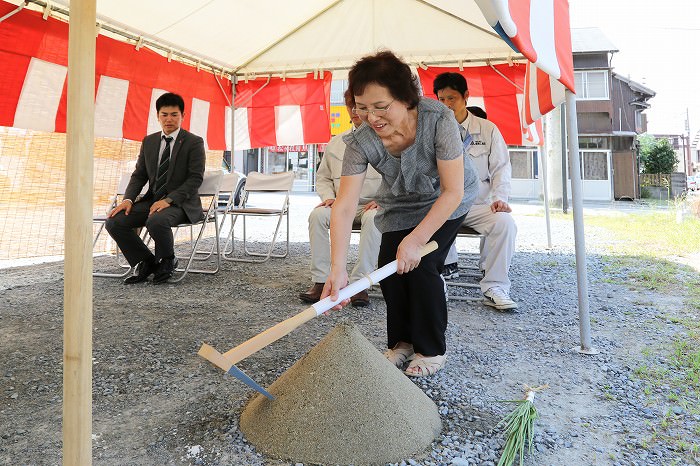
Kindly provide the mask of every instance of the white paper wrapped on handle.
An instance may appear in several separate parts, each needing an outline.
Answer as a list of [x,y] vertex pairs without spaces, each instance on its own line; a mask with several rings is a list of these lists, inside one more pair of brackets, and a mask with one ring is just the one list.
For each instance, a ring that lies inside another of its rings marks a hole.
[[360,292],[367,289],[397,271],[397,261],[395,260],[370,273],[368,278],[364,277],[352,283],[340,290],[338,299],[334,301],[329,296],[311,306],[316,310],[317,316],[329,310],[334,306]]
[[[397,261],[395,260],[374,271],[367,276],[352,283],[340,290],[338,299],[334,301],[329,296],[311,306],[316,310],[317,316],[329,310],[334,306],[360,292],[367,289],[397,271]],[[421,257],[437,249],[437,244],[434,240],[424,246],[421,251]]]
[[[344,300],[348,299],[355,294],[366,289],[397,271],[397,261],[395,260],[372,272],[368,276],[356,281],[339,291],[339,298],[333,301],[328,297],[316,303],[305,310],[281,322],[228,351],[222,355],[209,345],[203,344],[198,354],[224,370],[227,371],[236,363],[289,333],[299,326],[325,312]],[[435,241],[431,241],[422,248],[421,253],[422,257],[437,249],[438,245]]]

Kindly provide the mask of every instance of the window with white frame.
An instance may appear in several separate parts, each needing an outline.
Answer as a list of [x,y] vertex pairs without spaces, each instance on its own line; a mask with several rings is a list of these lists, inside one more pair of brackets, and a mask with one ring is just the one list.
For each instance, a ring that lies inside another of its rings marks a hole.
[[330,103],[333,105],[345,105],[344,93],[348,87],[348,80],[331,80],[331,88]]
[[[610,151],[602,150],[593,150],[585,151],[581,150],[579,162],[582,180],[587,181],[603,181],[609,179],[609,165],[608,161]],[[567,165],[567,174],[568,180],[572,178]]]
[[575,71],[575,78],[576,96],[578,100],[609,100],[608,70],[597,70],[595,71]]
[[537,154],[537,149],[524,147],[518,147],[516,148],[509,148],[509,152],[511,164],[511,175],[512,179],[538,179]]

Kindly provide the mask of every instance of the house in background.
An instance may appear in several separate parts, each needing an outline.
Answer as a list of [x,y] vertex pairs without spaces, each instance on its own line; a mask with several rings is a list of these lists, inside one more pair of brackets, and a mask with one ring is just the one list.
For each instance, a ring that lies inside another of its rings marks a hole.
[[690,164],[692,169],[692,173],[696,174],[700,173],[700,132],[699,130],[692,139],[690,147]]
[[648,100],[655,96],[654,91],[613,71],[611,62],[614,53],[619,51],[598,28],[572,29],[572,41],[577,97],[577,111],[584,191],[584,199],[597,200],[634,199],[640,197],[638,147],[636,136],[646,131],[647,121],[643,111],[649,107]]
[[[640,197],[638,144],[636,136],[646,132],[647,122],[643,111],[649,107],[648,100],[655,96],[654,91],[613,71],[612,56],[620,50],[597,28],[571,29],[576,92],[581,171],[583,182],[583,200],[610,201],[614,199],[634,199]],[[512,197],[524,199],[536,199],[541,196],[542,186],[538,165],[537,148],[510,147],[510,153],[513,170]],[[571,197],[570,182],[568,192]]]

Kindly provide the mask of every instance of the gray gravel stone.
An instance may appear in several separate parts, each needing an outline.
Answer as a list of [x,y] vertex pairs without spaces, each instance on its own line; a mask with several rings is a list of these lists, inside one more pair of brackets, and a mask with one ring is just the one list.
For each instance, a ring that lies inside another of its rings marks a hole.
[[[619,465],[665,466],[674,462],[692,465],[692,458],[666,444],[654,444],[649,451],[636,445],[652,435],[647,423],[660,418],[671,405],[650,405],[635,371],[643,362],[642,348],[654,345],[655,364],[669,364],[656,349],[685,329],[678,321],[684,308],[682,297],[657,291],[632,290],[625,286],[633,270],[608,266],[605,256],[609,235],[587,225],[586,236],[593,342],[600,355],[584,356],[571,351],[579,342],[572,225],[568,219],[552,218],[554,249],[546,250],[543,219],[536,206],[514,204],[519,240],[511,271],[512,296],[521,306],[518,313],[498,313],[478,303],[449,301],[447,368],[432,378],[411,381],[438,405],[444,430],[426,451],[395,464],[448,465],[496,464],[505,441],[502,430],[494,427],[514,406],[500,401],[523,397],[522,385],[550,384],[534,398],[541,417],[535,424],[535,452],[526,455],[526,466],[603,464],[610,453]],[[292,241],[289,257],[255,265],[226,262],[217,276],[190,275],[177,285],[124,287],[119,280],[94,278],[93,390],[93,454],[96,464],[112,466],[170,464],[277,466],[290,465],[264,456],[238,431],[241,412],[254,393],[195,354],[204,340],[222,352],[306,308],[295,296],[310,285],[306,219],[318,197],[295,195],[292,201]],[[2,404],[0,410],[0,464],[59,464],[61,455],[63,263],[14,268],[0,272],[0,364]],[[237,365],[267,388],[343,319],[351,319],[377,350],[386,347],[385,304],[375,298],[367,309],[350,308],[315,319]],[[700,422],[698,414],[674,410],[680,435],[689,443],[700,444],[695,426]],[[464,263],[473,263],[477,248],[473,241],[458,240]],[[655,386],[654,396],[663,398],[673,387]],[[95,258],[96,269],[111,264],[111,257]],[[199,454],[188,458],[188,446],[200,445]],[[455,297],[472,291],[449,289]]]

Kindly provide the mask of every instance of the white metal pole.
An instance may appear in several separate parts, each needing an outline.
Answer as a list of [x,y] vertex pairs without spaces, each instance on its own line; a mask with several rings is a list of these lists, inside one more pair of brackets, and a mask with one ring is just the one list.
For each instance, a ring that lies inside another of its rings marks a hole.
[[92,212],[93,176],[95,65],[96,39],[95,35],[96,13],[96,0],[72,0],[69,21],[68,60],[65,222],[64,303],[63,400],[63,464],[69,466],[77,465],[82,466],[91,465],[92,381]]
[[592,347],[589,308],[587,271],[586,262],[585,239],[583,216],[582,189],[578,136],[576,102],[575,95],[567,88],[566,93],[566,117],[568,134],[569,166],[572,195],[572,205],[574,225],[575,252],[578,290],[578,302],[580,337],[581,343],[576,349],[579,353],[590,354],[598,354],[597,350]]
[[561,143],[560,145],[561,155],[560,160],[561,164],[562,202],[562,211],[564,214],[568,213],[568,199],[569,199],[567,187],[567,157],[566,155],[567,151],[565,142],[567,137],[566,133],[567,121],[567,106],[565,101],[560,107],[560,139]]
[[548,184],[548,171],[547,160],[549,151],[545,150],[545,146],[541,146],[537,149],[540,156],[540,170],[542,174],[542,185],[545,214],[547,241],[547,247],[550,251],[552,247],[551,225],[550,214],[549,193]]
[[231,132],[230,136],[231,140],[231,171],[233,172],[235,164],[234,160],[235,156],[235,114],[236,106],[235,107],[236,90],[237,76],[234,74],[231,79],[232,94],[231,101]]

